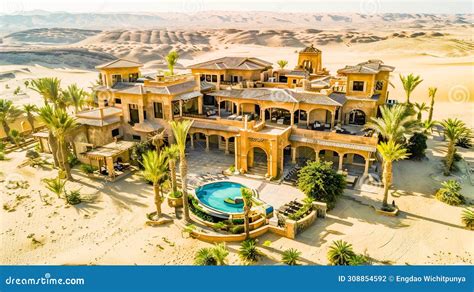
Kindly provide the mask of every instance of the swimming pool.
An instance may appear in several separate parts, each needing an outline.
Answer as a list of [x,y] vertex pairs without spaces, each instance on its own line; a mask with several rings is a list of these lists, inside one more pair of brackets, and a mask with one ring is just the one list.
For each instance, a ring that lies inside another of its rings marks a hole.
[[241,197],[241,188],[247,187],[239,183],[231,182],[215,182],[198,187],[195,191],[197,197],[201,203],[207,206],[212,209],[227,213],[243,213],[243,203],[235,204],[230,204],[225,202],[225,199],[229,198],[233,200]]

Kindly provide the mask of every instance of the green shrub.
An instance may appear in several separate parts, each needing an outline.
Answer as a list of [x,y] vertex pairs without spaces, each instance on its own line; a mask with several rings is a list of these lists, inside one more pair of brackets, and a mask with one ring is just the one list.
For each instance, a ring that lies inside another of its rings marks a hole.
[[72,190],[74,191],[66,192],[65,191],[66,195],[66,200],[68,204],[73,205],[80,204],[82,201],[81,195],[79,190]]
[[282,263],[289,265],[298,265],[298,261],[300,256],[301,256],[301,252],[296,249],[292,248],[285,250],[282,255]]
[[169,195],[172,198],[181,198],[183,194],[182,193],[182,192],[178,190],[178,191],[175,192],[171,191]]
[[0,161],[2,161],[6,159],[5,154],[3,151],[0,151]]
[[227,225],[223,222],[222,221],[220,222],[214,223],[212,227],[213,230],[215,231],[222,230],[227,228]]
[[370,264],[370,260],[369,259],[366,255],[361,254],[357,254],[350,258],[348,264],[351,266],[369,265]]
[[236,226],[232,226],[229,230],[232,234],[240,234],[244,232],[244,226],[242,225],[234,225]]
[[83,172],[87,174],[91,174],[97,169],[93,166],[88,164],[81,164],[80,169]]
[[219,220],[203,211],[201,207],[198,204],[198,200],[192,196],[190,196],[188,197],[189,207],[190,211],[195,215],[201,219],[205,221],[213,223],[217,223]]
[[235,171],[235,167],[236,166],[232,165],[229,167],[229,171],[232,173],[236,172]]
[[442,183],[442,187],[436,192],[436,198],[441,201],[447,204],[456,206],[462,204],[466,201],[465,200],[464,196],[460,194],[461,187],[460,183],[455,180],[449,180]]
[[464,225],[467,227],[472,229],[474,226],[474,209],[470,208],[465,208],[462,213],[461,219]]
[[68,163],[70,167],[73,167],[79,164],[80,162],[76,156],[74,154],[70,153],[67,158]]
[[253,263],[257,262],[262,255],[263,255],[257,247],[256,244],[255,240],[251,239],[247,239],[241,243],[241,246],[239,250],[239,255],[241,259],[245,262],[249,263]]
[[195,258],[195,264],[203,266],[218,265],[225,265],[226,259],[229,253],[225,244],[226,243],[220,243],[211,248],[202,248],[196,253]]
[[301,209],[296,212],[292,214],[289,214],[288,217],[289,219],[294,220],[296,221],[301,219],[310,213],[312,209],[312,204],[305,204]]
[[298,187],[306,196],[315,200],[327,203],[329,209],[334,208],[337,199],[343,192],[346,185],[344,175],[337,173],[332,167],[332,162],[315,161],[311,161],[298,172]]
[[420,160],[424,158],[425,156],[425,152],[427,148],[427,137],[425,134],[421,133],[416,133],[412,136],[411,136],[407,144],[407,150],[409,154],[410,152],[410,159]]
[[332,265],[348,265],[350,264],[350,260],[356,255],[352,249],[352,245],[346,242],[341,240],[338,240],[333,242],[333,243],[330,247],[327,255],[329,262]]
[[34,150],[27,150],[25,156],[28,158],[32,159],[39,158],[40,156],[38,152]]

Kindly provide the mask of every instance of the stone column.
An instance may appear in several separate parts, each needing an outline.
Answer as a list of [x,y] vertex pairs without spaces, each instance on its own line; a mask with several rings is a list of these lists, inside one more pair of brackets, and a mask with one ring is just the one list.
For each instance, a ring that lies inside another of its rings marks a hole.
[[220,118],[221,114],[220,105],[221,101],[220,103],[220,98],[218,98],[218,115]]
[[294,124],[294,114],[293,110],[290,114],[290,120],[291,118],[290,125],[293,126]]
[[229,138],[226,138],[225,141],[225,154],[229,154],[230,153],[229,150]]
[[366,157],[365,156],[365,161],[364,174],[362,175],[366,176],[368,175],[370,162],[370,155]]
[[335,117],[335,111],[333,112],[331,112],[331,130],[334,129]]
[[113,157],[107,157],[106,160],[106,166],[108,173],[109,177],[112,179],[116,178],[115,177],[115,174],[113,162]]
[[241,109],[240,107],[242,106],[239,104],[237,104],[236,111],[236,115],[240,115]]
[[260,111],[260,117],[261,121],[265,121],[265,109],[261,108]]
[[206,147],[205,151],[208,152],[209,152],[210,149],[209,144],[209,136],[208,135],[204,136],[206,137]]
[[292,147],[291,149],[292,163],[295,164],[296,164],[296,147]]
[[194,134],[190,133],[192,134],[188,134],[190,135],[190,145],[191,149],[195,150],[193,149],[195,149],[194,144]]
[[338,170],[341,171],[342,171],[343,164],[343,160],[344,154],[340,154],[339,152],[339,163]]
[[315,150],[315,160],[318,161],[320,160],[319,154],[319,150]]
[[139,123],[145,122],[144,121],[144,110],[143,105],[139,105],[138,107],[139,115]]
[[198,97],[198,114],[203,114],[203,95],[202,95]]
[[183,114],[183,101],[181,100],[180,99],[179,104],[180,115],[182,118]]

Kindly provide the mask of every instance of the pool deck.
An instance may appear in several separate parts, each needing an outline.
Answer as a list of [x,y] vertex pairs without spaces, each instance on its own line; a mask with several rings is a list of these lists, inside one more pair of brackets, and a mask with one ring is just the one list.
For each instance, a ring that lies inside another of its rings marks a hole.
[[[294,187],[288,185],[275,183],[262,180],[254,179],[238,175],[239,176],[229,176],[225,180],[239,183],[251,188],[256,189],[260,195],[261,200],[277,209],[288,202],[296,199],[301,200],[306,197],[303,193]],[[223,151],[217,150],[212,150],[208,152],[200,150],[187,150],[188,168],[188,176],[190,180],[197,182],[197,177],[207,174],[220,174],[234,163],[234,154],[225,155]],[[207,183],[216,182],[219,180],[205,182]]]

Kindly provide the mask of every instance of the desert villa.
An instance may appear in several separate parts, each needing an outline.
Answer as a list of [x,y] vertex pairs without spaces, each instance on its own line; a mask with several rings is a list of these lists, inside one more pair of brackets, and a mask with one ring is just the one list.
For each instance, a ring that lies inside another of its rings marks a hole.
[[224,155],[235,155],[235,170],[241,173],[254,173],[270,178],[280,178],[300,160],[311,159],[321,159],[333,161],[337,169],[353,171],[361,175],[368,173],[376,151],[377,139],[362,131],[361,127],[369,118],[377,115],[378,106],[386,103],[388,96],[389,73],[395,69],[379,60],[372,60],[337,70],[337,76],[332,76],[322,65],[322,52],[311,46],[300,51],[296,68],[290,69],[274,69],[271,63],[257,58],[235,57],[225,57],[189,66],[190,74],[167,76],[159,74],[148,75],[141,72],[142,63],[119,59],[97,67],[101,75],[101,85],[96,87],[99,109],[77,113],[78,120],[86,128],[83,135],[78,136],[83,149],[76,151],[81,159],[99,159],[97,155],[89,155],[88,146],[98,147],[112,143],[117,139],[137,142],[147,140],[161,132],[165,140],[173,140],[169,124],[169,120],[194,119],[189,138],[189,144],[192,149],[202,145],[203,150],[220,149]]

